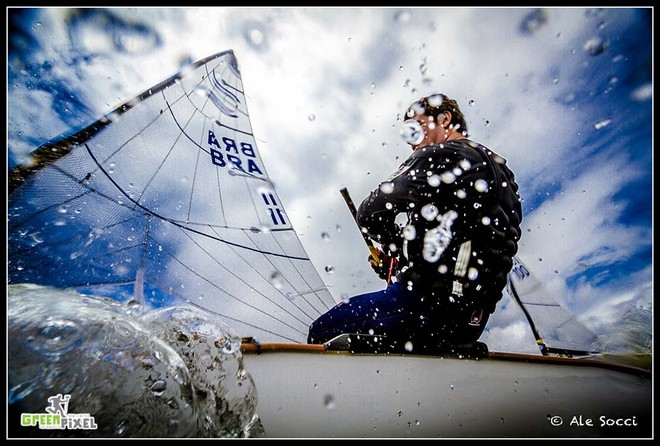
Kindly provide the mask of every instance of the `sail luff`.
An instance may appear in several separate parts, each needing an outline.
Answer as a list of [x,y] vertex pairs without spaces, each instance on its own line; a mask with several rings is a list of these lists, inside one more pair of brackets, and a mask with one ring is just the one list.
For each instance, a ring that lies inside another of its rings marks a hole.
[[29,174],[16,169],[16,186],[10,195],[9,282],[28,282],[61,287],[83,287],[86,293],[98,292],[117,299],[142,299],[150,305],[190,304],[216,314],[237,327],[241,336],[251,336],[265,342],[289,341],[305,343],[310,322],[335,303],[296,234],[265,167],[252,132],[240,72],[232,51],[222,52],[194,64],[125,103],[83,129],[43,145],[36,149],[36,155],[58,144],[68,147],[66,152],[30,167]]
[[[11,170],[8,177],[8,194],[11,195],[21,183],[25,181],[36,172],[45,166],[51,164],[65,156],[82,141],[88,140],[112,122],[117,117],[122,115],[132,109],[136,104],[165,89],[182,76],[180,71],[154,86],[145,90],[132,99],[124,102],[102,117],[83,128],[72,133],[65,133],[46,142],[31,152],[31,163],[27,165],[19,165]],[[233,50],[226,50],[204,58],[190,65],[187,69],[192,70],[215,59],[229,54],[233,55]]]

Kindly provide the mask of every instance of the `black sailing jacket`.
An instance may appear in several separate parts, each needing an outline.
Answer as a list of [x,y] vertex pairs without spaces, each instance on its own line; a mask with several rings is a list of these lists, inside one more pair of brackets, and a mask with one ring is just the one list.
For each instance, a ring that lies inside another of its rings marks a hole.
[[[512,171],[507,167],[505,159],[479,144],[466,138],[427,146],[416,150],[400,167],[398,171],[385,181],[362,202],[358,210],[358,221],[368,234],[382,245],[383,250],[397,256],[399,268],[398,281],[411,282],[414,287],[439,299],[450,297],[463,302],[467,305],[478,304],[492,312],[501,298],[507,275],[512,267],[512,257],[517,253],[522,215],[520,198]],[[400,213],[407,213],[408,223],[402,227],[395,220]]]

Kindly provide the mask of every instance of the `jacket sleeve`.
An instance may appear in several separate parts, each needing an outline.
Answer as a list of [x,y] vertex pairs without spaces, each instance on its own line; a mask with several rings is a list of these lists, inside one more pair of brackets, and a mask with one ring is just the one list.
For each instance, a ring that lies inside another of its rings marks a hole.
[[[357,217],[359,226],[373,239],[381,244],[383,251],[388,252],[398,251],[402,246],[401,229],[395,221],[397,216],[401,213],[414,211],[414,203],[419,202],[419,195],[427,180],[426,172],[422,167],[424,160],[417,157],[411,157],[402,165],[397,172],[384,181],[363,200],[358,209]],[[393,245],[397,249],[392,249]]]

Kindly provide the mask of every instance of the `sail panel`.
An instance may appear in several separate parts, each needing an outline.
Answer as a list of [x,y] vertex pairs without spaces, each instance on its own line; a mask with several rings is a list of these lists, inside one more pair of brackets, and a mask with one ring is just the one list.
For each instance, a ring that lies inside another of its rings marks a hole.
[[253,135],[238,65],[231,50],[205,59],[130,100],[82,130],[44,144],[33,152],[40,161],[51,146],[68,148],[29,169],[19,168],[11,173],[15,187],[9,197],[9,283],[32,283],[62,287],[73,287],[119,299],[143,299],[152,305],[189,304],[221,316],[240,336],[252,336],[262,342],[305,342],[309,324],[335,303],[292,228],[283,205],[265,169]]
[[546,346],[551,348],[581,351],[592,351],[598,348],[597,336],[581,323],[567,310],[558,303],[520,258],[517,255],[514,259],[512,271],[509,275],[509,291],[527,313],[530,323]]

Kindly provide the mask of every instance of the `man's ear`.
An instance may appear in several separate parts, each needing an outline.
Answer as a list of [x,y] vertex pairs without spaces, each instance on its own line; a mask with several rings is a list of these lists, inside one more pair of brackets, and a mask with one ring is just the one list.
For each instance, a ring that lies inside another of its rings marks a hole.
[[448,128],[451,123],[452,117],[451,112],[447,111],[446,111],[442,113],[438,116],[438,117],[440,121],[440,125],[444,128]]

